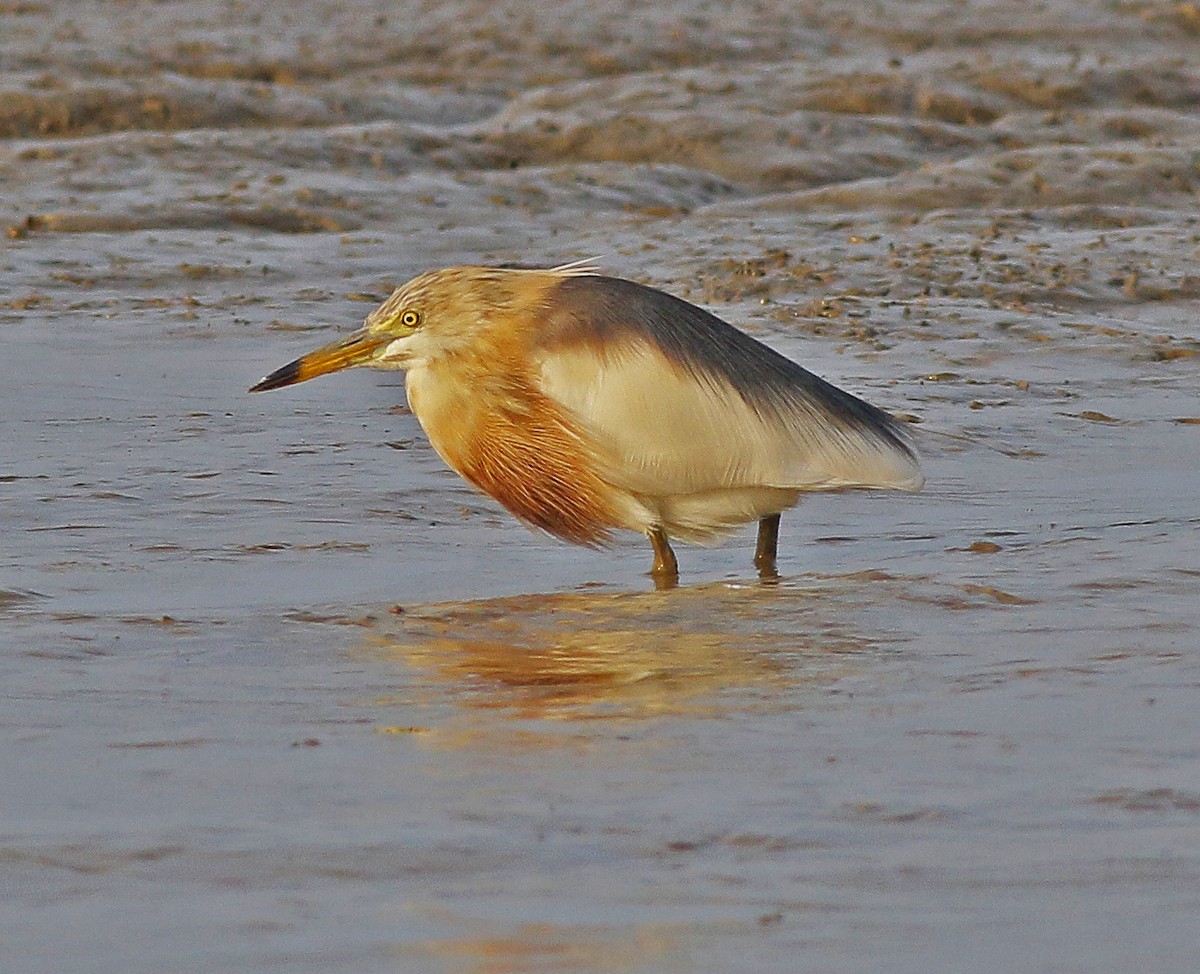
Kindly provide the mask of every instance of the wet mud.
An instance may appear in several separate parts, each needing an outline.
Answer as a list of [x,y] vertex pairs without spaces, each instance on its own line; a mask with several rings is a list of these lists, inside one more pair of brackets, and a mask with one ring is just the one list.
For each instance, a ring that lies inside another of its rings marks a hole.
[[[31,971],[769,971],[1194,971],[1200,822],[1198,477],[1200,473],[1200,17],[1192,3],[940,3],[578,3],[147,3],[0,3],[0,334],[5,339],[0,404],[0,728],[5,740],[0,805],[0,933],[10,970]],[[553,265],[582,258],[702,304],[821,374],[910,422],[929,482],[920,495],[816,495],[782,520],[779,581],[756,579],[750,529],[715,549],[680,547],[681,588],[655,592],[646,540],[629,536],[596,553],[529,532],[443,468],[405,405],[401,377],[359,371],[252,398],[244,390],[262,374],[357,323],[396,286],[428,267],[470,262]]]

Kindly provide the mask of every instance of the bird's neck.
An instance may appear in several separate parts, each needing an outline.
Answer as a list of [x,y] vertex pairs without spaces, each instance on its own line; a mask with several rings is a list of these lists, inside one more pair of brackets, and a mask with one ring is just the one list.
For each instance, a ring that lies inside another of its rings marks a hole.
[[491,495],[521,519],[568,541],[587,544],[604,543],[611,528],[619,524],[611,488],[598,474],[591,444],[560,407],[536,388],[527,376],[521,374],[464,376],[461,363],[456,367],[428,365],[411,368],[406,379],[409,403],[438,454],[454,470],[478,488]]

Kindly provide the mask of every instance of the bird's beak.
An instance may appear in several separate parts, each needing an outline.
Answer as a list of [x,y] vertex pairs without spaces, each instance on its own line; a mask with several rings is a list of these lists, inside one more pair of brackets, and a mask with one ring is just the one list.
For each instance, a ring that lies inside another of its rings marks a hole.
[[375,356],[376,351],[391,342],[395,336],[387,336],[362,329],[342,340],[334,342],[310,352],[280,368],[261,379],[248,390],[252,392],[268,391],[305,381],[320,375],[352,367],[368,364]]

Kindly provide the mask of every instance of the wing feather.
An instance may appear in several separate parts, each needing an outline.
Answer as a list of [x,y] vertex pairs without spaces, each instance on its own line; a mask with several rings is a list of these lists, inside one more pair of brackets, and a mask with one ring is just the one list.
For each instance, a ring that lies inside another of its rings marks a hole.
[[681,495],[741,488],[775,488],[801,491],[850,487],[917,489],[923,479],[901,426],[884,412],[833,386],[702,309],[654,289],[611,277],[566,278],[558,285],[540,362],[540,383],[544,392],[573,414],[594,439],[611,483],[647,496]]

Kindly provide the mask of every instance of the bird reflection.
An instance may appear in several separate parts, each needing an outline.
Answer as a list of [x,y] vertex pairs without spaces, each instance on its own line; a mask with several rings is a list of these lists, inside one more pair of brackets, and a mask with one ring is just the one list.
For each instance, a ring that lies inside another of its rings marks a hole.
[[[432,698],[445,698],[468,710],[500,711],[518,718],[643,718],[671,714],[718,716],[734,709],[759,709],[795,705],[784,691],[806,683],[826,685],[856,669],[855,655],[869,643],[815,617],[824,601],[786,586],[745,588],[718,584],[679,589],[669,598],[656,593],[565,593],[413,607],[375,633],[370,652],[403,662],[415,675],[414,683]],[[761,624],[769,615],[772,629]]]

